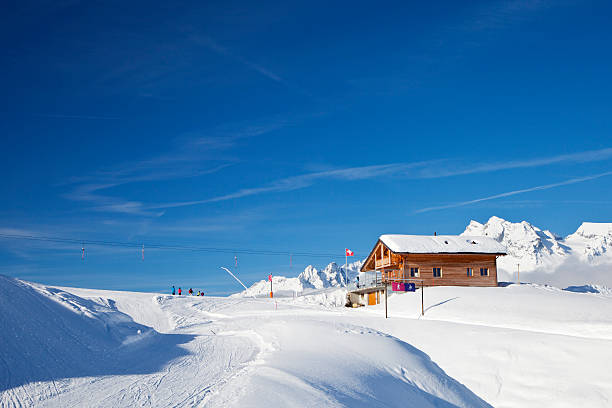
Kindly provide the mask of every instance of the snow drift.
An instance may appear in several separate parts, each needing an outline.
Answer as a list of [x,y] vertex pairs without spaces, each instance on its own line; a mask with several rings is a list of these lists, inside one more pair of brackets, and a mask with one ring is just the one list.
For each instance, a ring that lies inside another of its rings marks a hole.
[[[48,382],[49,388],[44,394],[57,394],[62,386],[61,379],[68,378],[133,373],[144,373],[156,370],[169,360],[185,353],[178,345],[190,340],[191,336],[160,334],[148,327],[134,322],[131,317],[117,310],[112,301],[98,303],[72,294],[60,289],[33,284],[0,275],[0,391],[16,388],[27,383]],[[150,355],[147,351],[155,347],[164,347],[164,352]],[[3,395],[0,406],[11,406],[10,397]],[[35,405],[37,401],[31,399],[30,404]]]
[[215,406],[233,405],[243,407],[279,406],[286,407],[402,407],[406,406],[423,407],[491,407],[463,385],[449,376],[424,353],[399,339],[376,330],[356,325],[310,320],[297,322],[272,322],[264,325],[262,332],[275,334],[262,336],[263,341],[281,345],[270,352],[252,375],[229,384],[223,393],[212,397],[210,401]]

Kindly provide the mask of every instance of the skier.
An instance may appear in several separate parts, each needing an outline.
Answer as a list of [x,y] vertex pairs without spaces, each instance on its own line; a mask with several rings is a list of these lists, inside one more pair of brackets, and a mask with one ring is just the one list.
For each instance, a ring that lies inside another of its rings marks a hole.
[[190,296],[193,295],[193,291],[191,287],[188,292]]
[[172,289],[172,294],[174,297],[175,293],[175,287],[173,284]]
[[181,296],[182,292],[182,290],[179,286],[178,291],[178,295]]

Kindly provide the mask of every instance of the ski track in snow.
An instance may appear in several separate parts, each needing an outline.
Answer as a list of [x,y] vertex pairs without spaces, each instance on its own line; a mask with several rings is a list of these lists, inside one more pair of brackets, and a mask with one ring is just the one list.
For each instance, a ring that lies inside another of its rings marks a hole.
[[[415,406],[494,406],[498,407],[549,406],[608,406],[612,396],[612,378],[607,363],[612,343],[612,298],[588,293],[573,293],[536,285],[517,285],[504,288],[427,288],[425,304],[429,308],[424,318],[419,317],[420,297],[407,294],[389,296],[390,320],[383,319],[384,305],[355,310],[316,304],[302,298],[266,299],[193,297],[67,288],[49,288],[17,281],[19,289],[45,300],[36,313],[68,316],[55,320],[58,336],[64,333],[76,348],[103,347],[111,365],[100,370],[73,369],[57,344],[48,342],[43,334],[30,347],[47,347],[44,363],[27,372],[16,371],[9,356],[0,351],[0,407],[136,406],[140,407],[311,406],[405,406],[408,401]],[[11,348],[20,346],[8,333],[22,334],[7,321],[0,320],[1,337]],[[89,329],[97,336],[107,334],[115,342],[90,345]],[[37,376],[36,368],[46,370],[50,375]],[[83,327],[73,327],[78,318],[84,320]],[[0,284],[0,302],[10,299],[4,296]],[[55,375],[65,367],[69,375]]]

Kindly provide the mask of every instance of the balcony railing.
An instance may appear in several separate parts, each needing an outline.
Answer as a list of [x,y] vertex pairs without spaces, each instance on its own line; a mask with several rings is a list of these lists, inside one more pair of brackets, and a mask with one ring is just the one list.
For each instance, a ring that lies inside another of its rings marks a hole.
[[388,256],[380,259],[376,259],[375,264],[375,268],[380,268],[388,266],[392,265],[391,264],[391,256]]
[[424,283],[423,279],[405,276],[399,273],[385,273],[378,271],[372,271],[368,272],[363,272],[359,274],[360,278],[358,285],[356,281],[351,282],[348,286],[348,291],[354,291],[362,289],[374,288],[375,287],[379,288],[387,285],[391,285],[392,282],[401,282],[403,283],[414,282],[417,287],[422,287]]

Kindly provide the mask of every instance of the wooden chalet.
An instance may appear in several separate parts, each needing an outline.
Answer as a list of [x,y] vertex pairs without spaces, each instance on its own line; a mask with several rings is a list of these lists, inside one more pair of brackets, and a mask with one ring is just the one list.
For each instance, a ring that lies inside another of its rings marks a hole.
[[497,275],[496,258],[506,254],[506,248],[492,238],[479,236],[455,236],[445,235],[435,236],[399,235],[382,235],[362,266],[361,271],[366,272],[375,271],[380,274],[381,281],[386,282],[415,280],[418,286],[422,285],[427,286],[498,286]]

